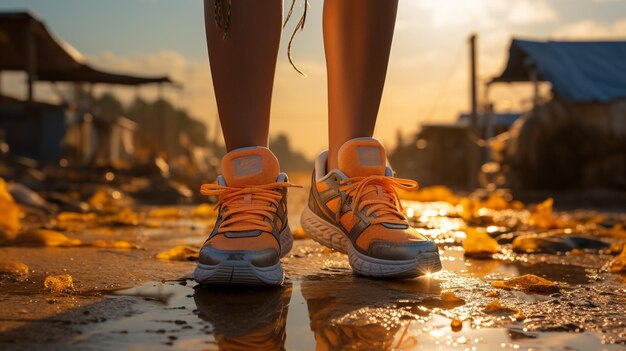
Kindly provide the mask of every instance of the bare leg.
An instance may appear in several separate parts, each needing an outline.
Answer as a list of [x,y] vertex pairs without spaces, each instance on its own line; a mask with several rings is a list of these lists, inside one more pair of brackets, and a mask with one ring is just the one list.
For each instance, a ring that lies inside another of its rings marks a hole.
[[[223,39],[224,31],[216,25],[214,17],[215,0],[205,0],[205,25],[211,69],[217,105],[226,145],[228,151],[247,146],[267,146],[272,91],[281,32],[282,10],[282,0],[247,1],[243,0],[232,0],[231,16],[227,36]],[[224,21],[227,15],[227,8],[221,13]],[[223,7],[228,7],[228,1],[222,1]]]
[[397,0],[326,0],[324,4],[323,21],[324,41],[328,76],[329,149],[328,168],[332,169],[337,167],[337,152],[343,143],[356,137],[371,137],[374,130],[387,69],[398,4]]

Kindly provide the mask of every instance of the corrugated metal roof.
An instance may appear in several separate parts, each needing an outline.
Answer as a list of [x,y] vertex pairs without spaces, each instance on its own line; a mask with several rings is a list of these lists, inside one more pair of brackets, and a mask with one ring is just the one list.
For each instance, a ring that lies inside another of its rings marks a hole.
[[569,102],[595,101],[604,102],[626,97],[626,41],[548,41],[544,42],[514,39],[510,46],[507,66],[500,76],[491,81],[496,82],[511,82],[530,81],[532,69],[536,71],[538,78],[550,82],[555,93],[561,98]]

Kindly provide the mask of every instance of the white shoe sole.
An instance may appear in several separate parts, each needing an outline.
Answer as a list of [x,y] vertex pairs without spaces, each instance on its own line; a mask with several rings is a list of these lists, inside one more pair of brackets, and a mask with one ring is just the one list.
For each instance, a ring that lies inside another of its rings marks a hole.
[[438,252],[431,252],[423,253],[413,259],[400,261],[379,259],[367,256],[356,250],[352,243],[343,232],[342,230],[330,223],[322,219],[313,212],[306,206],[301,217],[301,224],[305,232],[314,240],[323,245],[348,255],[350,265],[355,273],[368,277],[383,278],[410,278],[419,276],[438,271],[442,269],[440,258]]

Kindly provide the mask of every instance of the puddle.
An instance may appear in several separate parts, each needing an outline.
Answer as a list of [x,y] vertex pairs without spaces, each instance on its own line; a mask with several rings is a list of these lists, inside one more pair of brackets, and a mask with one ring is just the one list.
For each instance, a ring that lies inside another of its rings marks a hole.
[[[371,280],[354,276],[344,255],[325,249],[309,240],[296,240],[292,252],[282,260],[290,281],[283,288],[201,288],[190,280],[154,282],[115,292],[102,290],[103,286],[127,286],[136,282],[184,275],[191,271],[192,263],[154,260],[154,253],[181,245],[201,246],[209,224],[188,220],[159,219],[153,227],[103,228],[86,230],[80,236],[81,240],[126,240],[142,248],[135,251],[105,251],[118,256],[93,256],[81,256],[83,271],[70,271],[76,278],[77,290],[29,307],[36,311],[43,305],[64,312],[42,320],[34,320],[3,336],[7,346],[29,341],[37,347],[27,349],[148,350],[448,350],[626,350],[626,332],[626,288],[620,278],[600,269],[612,256],[605,253],[547,254],[515,254],[508,243],[491,259],[481,260],[464,257],[461,245],[467,225],[454,206],[444,203],[427,204],[411,203],[406,210],[417,230],[439,243],[444,270],[429,277],[402,281]],[[480,225],[488,234],[514,233],[516,226],[528,220],[528,211],[503,210],[498,212],[478,213],[471,225]],[[491,282],[520,276],[531,273],[559,284],[559,293],[541,295],[493,288]],[[66,262],[70,269],[78,252],[59,248],[48,262]],[[25,284],[3,286],[8,296],[27,289]],[[32,300],[42,299],[40,289],[21,294]],[[139,273],[151,269],[152,275],[135,277]],[[43,335],[41,344],[28,335]],[[482,223],[488,215],[497,224]],[[65,272],[65,263],[55,269]],[[69,307],[57,308],[64,300]],[[80,299],[88,297],[89,303],[82,304]],[[127,276],[126,280],[117,283],[117,278]]]
[[[136,301],[132,312],[121,318],[86,327],[82,334],[73,340],[74,345],[86,343],[95,349],[136,350],[136,344],[151,350],[225,350],[263,349],[314,350],[500,350],[513,349],[554,350],[623,350],[625,345],[603,345],[597,335],[589,331],[577,333],[557,332],[526,332],[521,322],[498,323],[464,311],[469,307],[457,304],[447,306],[438,299],[442,290],[442,282],[432,278],[423,278],[401,282],[386,282],[341,275],[335,278],[323,277],[309,277],[294,280],[281,288],[231,288],[221,287],[205,288],[197,286],[192,281],[156,282],[116,292],[107,298],[133,297]],[[456,332],[451,329],[451,320],[445,312],[456,311],[467,314],[462,329]]]

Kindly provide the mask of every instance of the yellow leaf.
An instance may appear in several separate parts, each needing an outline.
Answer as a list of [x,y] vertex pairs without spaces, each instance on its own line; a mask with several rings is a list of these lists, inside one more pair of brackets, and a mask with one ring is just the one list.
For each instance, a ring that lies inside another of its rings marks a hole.
[[496,240],[490,237],[486,232],[480,231],[475,228],[468,228],[465,230],[467,237],[463,243],[463,247],[465,251],[465,255],[469,257],[483,258],[488,257],[495,253],[499,252],[499,246]]

